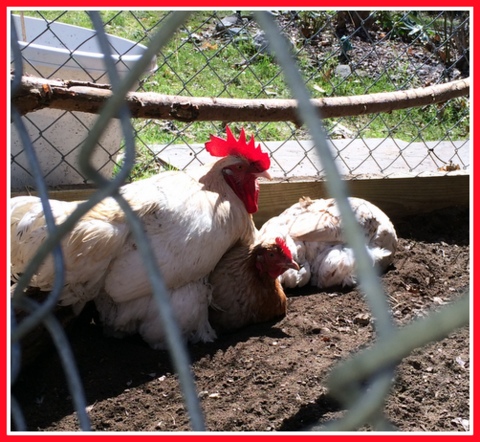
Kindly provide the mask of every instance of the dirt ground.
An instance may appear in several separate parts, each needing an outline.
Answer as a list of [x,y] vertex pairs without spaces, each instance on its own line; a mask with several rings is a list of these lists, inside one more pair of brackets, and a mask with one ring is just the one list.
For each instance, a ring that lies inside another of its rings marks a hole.
[[[289,292],[288,316],[276,323],[249,327],[237,333],[221,336],[215,343],[189,346],[196,385],[209,431],[297,431],[316,421],[325,422],[341,416],[344,410],[329,394],[324,382],[328,373],[340,360],[369,345],[375,337],[367,305],[357,290],[321,292],[310,287]],[[151,350],[139,337],[117,339],[104,337],[100,326],[86,313],[71,332],[71,341],[84,385],[93,431],[189,431],[189,425],[178,384],[167,352]],[[401,325],[456,299],[469,285],[469,230],[468,209],[453,208],[395,222],[400,241],[394,264],[382,278],[394,318]],[[448,338],[417,350],[403,360],[397,368],[391,393],[386,402],[385,415],[401,431],[466,431],[470,421],[470,395],[469,327],[454,332]],[[78,431],[78,424],[61,366],[55,351],[46,352],[30,366],[23,370],[13,390],[31,431]]]

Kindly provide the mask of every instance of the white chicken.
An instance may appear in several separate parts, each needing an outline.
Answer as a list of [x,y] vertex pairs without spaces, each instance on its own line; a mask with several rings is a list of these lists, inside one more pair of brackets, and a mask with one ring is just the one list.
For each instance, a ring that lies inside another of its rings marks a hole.
[[[270,219],[259,229],[257,242],[280,236],[285,240],[292,253],[293,259],[301,266],[300,270],[289,269],[279,277],[282,284],[290,288],[303,286],[308,283],[321,288],[325,288],[337,286],[350,287],[357,283],[355,260],[352,249],[346,244],[342,230],[340,213],[334,199],[321,199],[313,200],[303,196],[299,201],[277,216]],[[349,201],[355,215],[365,234],[368,251],[372,259],[372,263],[381,273],[392,263],[398,240],[394,227],[387,215],[374,205],[363,199],[350,197]]]
[[[212,136],[206,147],[209,154],[222,158],[213,163],[189,172],[170,171],[123,186],[119,192],[129,203],[142,221],[173,303],[174,312],[186,337],[195,340],[209,341],[215,338],[215,334],[208,321],[209,289],[195,290],[191,287],[207,287],[203,282],[225,252],[239,240],[249,243],[254,241],[255,229],[251,215],[258,210],[258,176],[269,177],[270,158],[255,143],[253,137],[247,142],[243,128],[237,140],[227,126],[227,139]],[[123,333],[139,331],[153,348],[163,348],[163,336],[156,331],[149,333],[149,324],[160,320],[152,298],[151,288],[141,257],[123,212],[113,198],[106,198],[85,215],[62,241],[66,267],[65,287],[60,299],[61,305],[74,305],[78,312],[88,300],[96,299],[100,315],[106,326]],[[11,272],[14,280],[23,270],[47,235],[41,202],[37,197],[18,197],[11,200]],[[31,285],[46,291],[51,290],[55,271],[50,255],[32,278]],[[61,222],[78,206],[78,202],[63,202],[51,200],[50,203],[57,223]]]

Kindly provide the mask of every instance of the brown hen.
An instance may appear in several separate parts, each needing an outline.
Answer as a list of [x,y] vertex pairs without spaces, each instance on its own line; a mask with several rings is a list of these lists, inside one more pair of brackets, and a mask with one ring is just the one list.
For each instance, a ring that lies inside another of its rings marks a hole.
[[213,290],[209,316],[212,325],[219,331],[232,331],[251,324],[265,322],[285,316],[287,307],[287,298],[277,277],[288,269],[299,269],[284,241],[280,238],[276,238],[274,242],[262,242],[252,245],[238,244],[224,255],[210,276],[209,281]]

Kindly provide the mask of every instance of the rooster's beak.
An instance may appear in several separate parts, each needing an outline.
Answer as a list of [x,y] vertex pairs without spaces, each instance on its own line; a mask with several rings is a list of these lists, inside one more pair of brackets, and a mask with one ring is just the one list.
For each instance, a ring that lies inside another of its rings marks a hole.
[[272,177],[266,169],[265,171],[261,172],[255,173],[256,178],[261,177],[265,178],[271,181]]

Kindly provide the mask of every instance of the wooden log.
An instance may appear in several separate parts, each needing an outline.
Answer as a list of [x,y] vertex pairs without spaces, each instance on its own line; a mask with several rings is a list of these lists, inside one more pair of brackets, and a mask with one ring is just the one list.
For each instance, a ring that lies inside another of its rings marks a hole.
[[[287,99],[240,99],[191,97],[164,95],[151,92],[130,92],[125,99],[133,118],[142,118],[176,120],[189,122],[196,121],[213,121],[234,122],[257,121],[291,121],[300,126],[297,115],[297,100]],[[441,103],[453,98],[469,95],[470,78],[443,84],[422,88],[400,91],[344,97],[329,97],[312,100],[322,118],[331,118],[390,112],[395,110]],[[112,93],[108,85],[100,85],[89,82],[50,80],[28,76],[23,76],[20,88],[12,93],[12,102],[22,115],[45,108],[49,108],[98,114]]]

